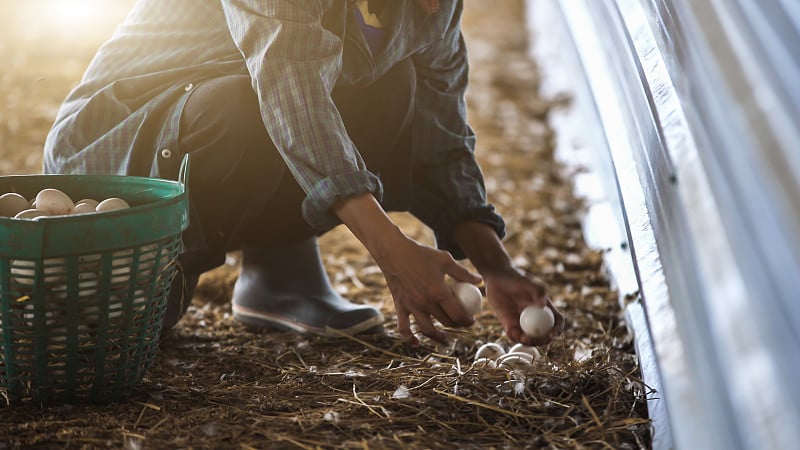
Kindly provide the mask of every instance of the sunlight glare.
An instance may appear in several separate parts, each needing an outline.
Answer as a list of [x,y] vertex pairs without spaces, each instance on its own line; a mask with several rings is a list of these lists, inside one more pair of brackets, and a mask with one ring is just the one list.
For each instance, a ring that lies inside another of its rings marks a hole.
[[97,19],[99,15],[99,4],[92,0],[59,0],[52,1],[49,10],[52,21],[65,28],[76,28],[87,25]]

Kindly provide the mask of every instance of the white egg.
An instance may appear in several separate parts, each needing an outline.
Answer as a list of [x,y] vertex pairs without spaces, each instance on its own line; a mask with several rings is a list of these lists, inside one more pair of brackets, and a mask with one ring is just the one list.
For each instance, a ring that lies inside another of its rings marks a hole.
[[53,311],[48,311],[34,310],[34,305],[32,299],[26,302],[23,308],[23,318],[27,326],[31,328],[35,326],[37,317],[44,317],[44,324],[49,327],[55,325],[57,316]]
[[[12,260],[10,272],[14,281],[22,285],[33,286],[36,274],[34,261],[24,260]],[[45,284],[52,284],[57,283],[63,280],[65,273],[66,260],[63,258],[50,258],[43,261],[43,280]]]
[[475,358],[476,362],[478,359],[485,358],[494,360],[506,353],[504,348],[500,345],[496,343],[487,343],[478,348],[476,352]]
[[33,261],[17,260],[12,260],[10,272],[14,281],[22,285],[31,286],[34,284],[35,270],[34,271],[35,264]]
[[124,200],[116,197],[112,197],[104,200],[99,203],[96,207],[96,212],[105,212],[117,210],[126,209],[130,207],[128,203]]
[[123,310],[121,304],[115,304],[109,309],[108,313],[108,317],[109,319],[113,319],[118,318],[123,316]]
[[520,326],[522,330],[526,335],[534,337],[545,337],[552,329],[555,322],[554,316],[552,310],[548,307],[543,308],[531,305],[524,308],[520,316]]
[[132,250],[116,251],[112,253],[111,284],[126,284],[130,282],[131,266],[133,262]]
[[77,201],[75,203],[76,206],[80,204],[90,204],[94,208],[98,205],[99,201],[89,198],[85,198]]
[[36,208],[51,215],[68,215],[74,206],[73,201],[66,194],[59,190],[50,188],[47,188],[40,191],[35,198]]
[[458,297],[465,308],[470,315],[475,315],[481,310],[482,300],[483,299],[482,294],[479,288],[473,284],[462,282],[456,282],[452,284],[451,289],[456,297]]
[[96,212],[96,205],[89,203],[77,203],[73,208],[69,214],[79,214],[92,213]]
[[7,217],[14,217],[20,212],[29,209],[29,202],[22,195],[15,193],[7,193],[0,196],[0,216]]
[[541,358],[541,354],[536,347],[528,346],[520,343],[513,346],[509,349],[509,353],[526,353],[532,355],[533,359],[537,359]]
[[50,215],[43,211],[36,209],[27,209],[20,212],[13,217],[16,219],[27,219],[31,220],[40,217],[45,217]]
[[[78,274],[78,295],[80,298],[91,297],[97,294],[98,290],[98,276],[96,273],[88,272],[82,272]],[[67,285],[64,284],[52,289],[56,292],[62,293],[66,296],[68,289]]]
[[148,244],[140,247],[139,264],[140,269],[147,270],[152,268],[156,264],[157,256],[158,244]]

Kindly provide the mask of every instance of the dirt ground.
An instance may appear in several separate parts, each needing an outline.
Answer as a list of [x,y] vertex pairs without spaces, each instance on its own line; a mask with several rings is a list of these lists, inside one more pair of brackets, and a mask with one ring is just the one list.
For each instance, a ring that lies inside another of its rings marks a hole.
[[[385,335],[356,338],[301,337],[289,333],[249,330],[232,320],[229,301],[237,271],[238,255],[232,252],[226,265],[204,275],[190,310],[171,339],[164,344],[144,379],[125,401],[107,405],[16,406],[0,408],[0,448],[404,448],[437,449],[466,448],[601,448],[644,449],[650,446],[645,396],[654,395],[641,383],[630,336],[624,324],[616,293],[611,287],[602,266],[602,249],[587,249],[581,234],[582,201],[573,195],[569,171],[554,159],[553,134],[547,123],[548,110],[569,106],[567,101],[539,98],[536,65],[528,59],[522,0],[466,1],[464,29],[471,59],[470,119],[478,135],[478,159],[485,173],[490,199],[508,221],[507,247],[519,266],[548,283],[550,296],[568,319],[564,336],[540,350],[542,357],[529,368],[517,372],[472,365],[477,348],[488,341],[510,346],[486,304],[475,326],[454,334],[448,346],[423,341],[423,348],[412,349],[399,344],[390,294],[377,267],[357,241],[344,229],[336,229],[321,240],[327,268],[338,291],[352,299],[381,307],[387,319]],[[80,30],[57,28],[36,11],[49,0],[32,0],[26,3],[1,0],[5,11],[16,11],[0,18],[0,62],[0,175],[40,172],[42,142],[62,99],[81,76],[97,45],[107,37],[131,0],[117,0],[108,17]],[[408,233],[430,244],[431,234],[408,215],[393,215]]]

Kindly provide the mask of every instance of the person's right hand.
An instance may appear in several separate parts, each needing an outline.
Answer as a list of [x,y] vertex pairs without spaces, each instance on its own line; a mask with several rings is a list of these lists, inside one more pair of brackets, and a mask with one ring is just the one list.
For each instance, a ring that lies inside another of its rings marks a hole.
[[413,345],[419,344],[411,329],[410,316],[414,316],[418,328],[425,335],[437,341],[445,341],[445,333],[434,325],[434,318],[447,327],[469,326],[475,321],[445,283],[445,274],[457,280],[477,284],[483,279],[457,263],[450,254],[418,243],[406,235],[386,214],[372,194],[363,194],[340,199],[334,206],[335,212],[356,237],[363,243],[381,269],[393,297],[398,319],[398,328],[403,338]]
[[445,275],[449,275],[456,280],[476,284],[481,282],[482,278],[456,262],[450,254],[425,245],[420,244],[405,236],[394,236],[388,247],[391,251],[374,256],[384,275],[394,301],[400,334],[409,344],[418,345],[418,340],[412,333],[410,319],[412,315],[420,332],[430,338],[441,342],[446,339],[446,334],[434,324],[433,318],[446,327],[459,327],[472,325],[475,321],[445,282]]

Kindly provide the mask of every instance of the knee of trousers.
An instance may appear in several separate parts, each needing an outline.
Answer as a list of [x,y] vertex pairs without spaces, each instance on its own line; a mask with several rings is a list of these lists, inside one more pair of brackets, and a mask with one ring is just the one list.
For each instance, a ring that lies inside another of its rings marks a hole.
[[261,171],[275,171],[277,176],[283,172],[283,163],[263,123],[259,103],[248,76],[228,76],[202,83],[187,101],[183,111],[180,127],[180,141],[181,153],[191,153],[193,161],[192,168],[196,171],[206,167],[214,171],[216,179],[223,179],[234,174],[231,172],[244,165],[251,169],[258,166]]

